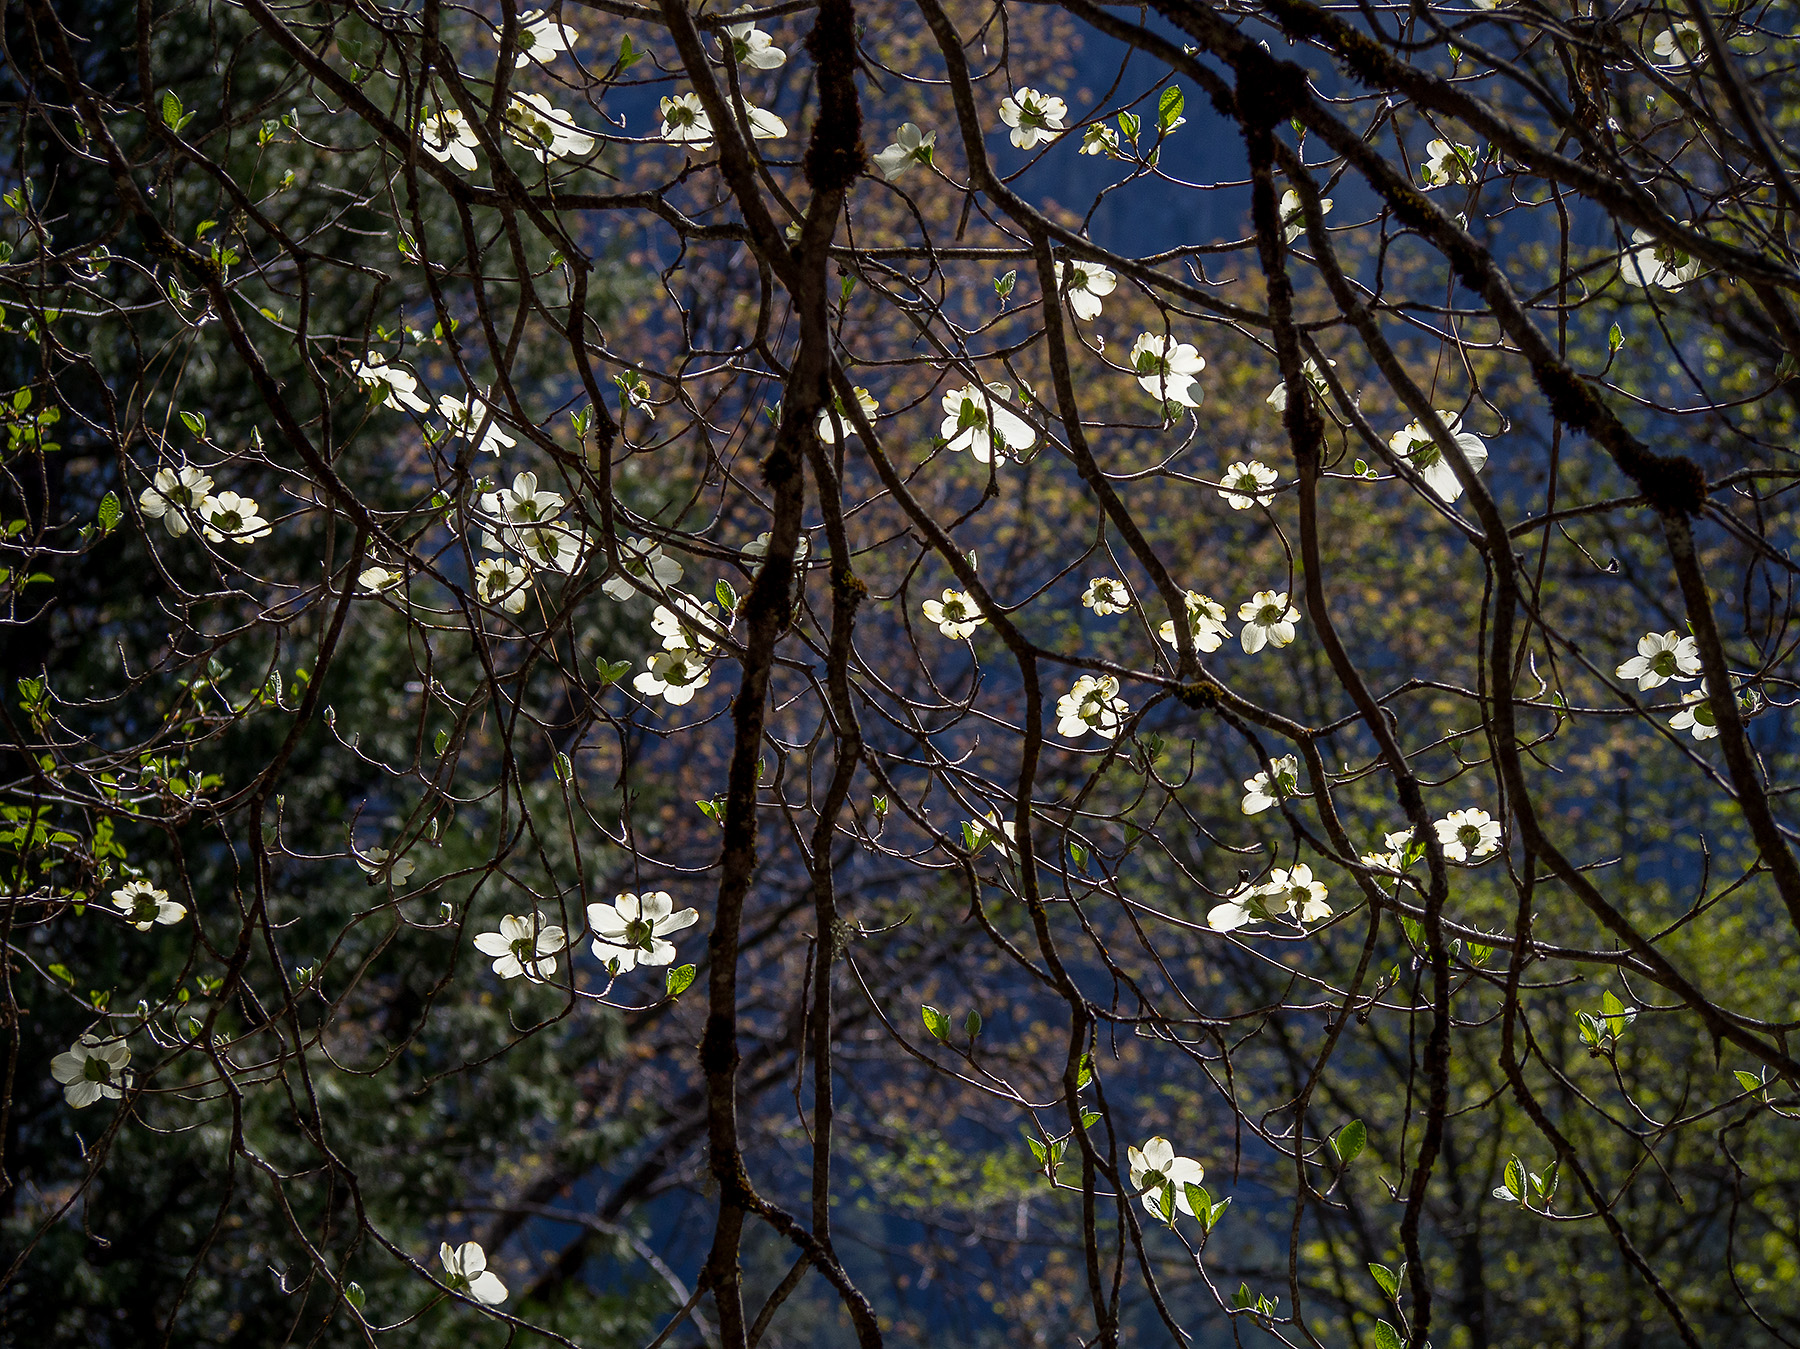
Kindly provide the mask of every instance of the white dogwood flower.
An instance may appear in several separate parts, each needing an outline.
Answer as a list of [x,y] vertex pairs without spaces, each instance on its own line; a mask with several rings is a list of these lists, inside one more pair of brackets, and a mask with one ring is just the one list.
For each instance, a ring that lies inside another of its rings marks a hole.
[[1290,605],[1288,593],[1264,590],[1239,606],[1238,617],[1244,624],[1241,633],[1242,648],[1249,655],[1262,649],[1265,643],[1281,648],[1291,644],[1295,638],[1295,624],[1300,618],[1299,611]]
[[552,159],[582,157],[591,153],[596,142],[594,137],[575,124],[569,115],[554,107],[545,96],[530,92],[513,94],[502,119],[509,134],[515,142],[547,166]]
[[1642,229],[1633,229],[1630,244],[1621,254],[1620,267],[1623,279],[1645,288],[1656,286],[1675,292],[1698,277],[1703,269],[1702,262],[1677,245],[1666,244]]
[[[671,143],[690,145],[696,152],[705,152],[711,148],[714,132],[709,115],[695,92],[678,96],[662,98],[660,106],[662,122],[659,134],[662,139]],[[788,129],[784,121],[774,114],[746,102],[738,105],[753,138],[757,140],[777,139],[788,135]]]
[[[578,34],[541,10],[534,9],[519,14],[516,46],[515,67],[519,68],[534,60],[547,66],[559,52],[571,50]],[[496,31],[496,44],[500,41],[501,33]]]
[[[1406,460],[1430,489],[1446,502],[1454,502],[1462,495],[1463,487],[1455,472],[1444,458],[1438,445],[1421,421],[1415,421],[1389,438],[1389,448],[1397,456]],[[1473,434],[1461,429],[1460,416],[1440,410],[1437,415],[1466,460],[1472,472],[1479,473],[1487,461],[1488,453],[1485,443]]]
[[971,595],[955,589],[945,589],[940,600],[925,600],[921,607],[925,620],[937,625],[942,635],[954,639],[962,639],[972,635],[976,628],[987,621],[976,605]]
[[448,1243],[441,1243],[439,1257],[446,1274],[445,1283],[455,1291],[465,1292],[474,1300],[484,1305],[497,1305],[506,1300],[508,1291],[502,1281],[486,1268],[486,1257],[482,1247],[474,1242],[469,1242],[454,1248]]
[[637,593],[628,578],[636,578],[662,590],[672,587],[683,578],[682,564],[666,554],[658,543],[645,537],[634,537],[618,545],[620,572],[609,577],[601,587],[604,594],[617,601],[625,601]]
[[[1296,190],[1289,189],[1284,192],[1278,207],[1279,218],[1285,229],[1286,241],[1291,245],[1306,232],[1302,199]],[[1319,202],[1321,215],[1329,214],[1333,206],[1332,199],[1323,199]]]
[[484,955],[493,958],[492,970],[502,978],[509,980],[523,976],[533,982],[542,982],[555,974],[558,962],[555,956],[567,946],[566,935],[562,927],[552,924],[540,910],[527,918],[511,914],[503,917],[497,931],[479,933],[474,939],[475,948]]
[[708,683],[711,669],[703,655],[684,647],[657,651],[648,658],[648,669],[633,678],[633,687],[644,696],[660,696],[672,706],[683,706],[691,702],[699,689]]
[[1472,181],[1475,175],[1478,162],[1475,148],[1435,138],[1426,145],[1427,156],[1422,168],[1426,187],[1431,188]]
[[1098,616],[1103,617],[1126,611],[1131,605],[1131,594],[1122,580],[1105,577],[1097,577],[1091,579],[1082,597],[1082,603]]
[[1010,140],[1015,147],[1028,150],[1055,139],[1055,134],[1063,129],[1068,106],[1061,98],[1045,94],[1028,87],[1023,87],[1001,101],[999,111],[1001,119],[1011,129]]
[[915,123],[906,122],[896,129],[894,141],[872,156],[872,162],[888,182],[895,181],[905,172],[915,165],[931,166],[933,159],[936,131],[923,132]]
[[653,612],[652,629],[661,638],[664,650],[688,649],[701,653],[711,652],[716,644],[713,632],[730,627],[728,618],[716,603],[697,601],[682,593],[676,592],[669,595],[669,603],[658,605]]
[[699,922],[695,908],[674,910],[671,896],[664,891],[642,894],[620,893],[611,904],[593,903],[587,907],[588,919],[595,933],[592,950],[612,974],[626,973],[638,966],[665,966],[673,963],[677,950],[666,938]]
[[1653,42],[1652,49],[1658,65],[1671,72],[1680,72],[1700,63],[1704,58],[1704,41],[1699,25],[1690,20],[1679,20],[1660,33]]
[[372,394],[380,392],[382,405],[395,410],[405,407],[421,413],[429,413],[430,407],[417,393],[418,379],[402,367],[389,365],[381,352],[370,352],[366,358],[355,362],[352,369],[353,376]]
[[1290,869],[1274,868],[1268,882],[1257,888],[1257,894],[1270,914],[1284,910],[1294,922],[1301,925],[1325,919],[1331,915],[1327,887],[1315,879],[1308,864],[1298,864]]
[[1689,731],[1695,741],[1702,742],[1715,738],[1719,735],[1715,714],[1708,697],[1706,681],[1702,680],[1697,690],[1685,691],[1682,696],[1684,707],[1671,718],[1670,725],[1672,729]]
[[451,108],[436,114],[422,117],[418,128],[422,147],[437,163],[452,162],[466,171],[476,170],[478,161],[475,152],[479,145],[478,137],[459,109]]
[[1278,474],[1272,469],[1255,460],[1230,464],[1222,475],[1219,494],[1233,510],[1247,509],[1254,505],[1268,506],[1274,497],[1269,490],[1278,482]]
[[995,382],[984,387],[974,384],[946,392],[940,401],[945,415],[939,430],[952,452],[969,451],[977,462],[985,464],[996,458],[1017,457],[1036,443],[1036,430],[1003,403],[1012,396],[1006,385]]
[[485,418],[487,426],[476,446],[477,452],[499,455],[502,449],[514,447],[517,441],[506,433],[496,415],[490,416],[491,410],[481,397],[471,393],[467,400],[446,393],[438,398],[438,412],[447,419],[453,437],[473,440]]
[[1079,152],[1084,155],[1118,157],[1120,140],[1118,131],[1108,123],[1096,122],[1084,128],[1082,145]]
[[[1205,595],[1190,590],[1185,592],[1184,603],[1195,649],[1205,654],[1218,650],[1223,641],[1232,634],[1226,624],[1227,614],[1223,607]],[[1158,628],[1157,636],[1169,646],[1178,646],[1175,627],[1172,621],[1164,621]]]
[[1502,826],[1483,810],[1472,808],[1452,812],[1434,823],[1434,828],[1445,857],[1451,861],[1477,861],[1498,851],[1501,845]]
[[225,491],[205,498],[200,504],[199,513],[203,522],[203,531],[209,540],[215,542],[229,541],[242,544],[266,537],[272,532],[269,523],[260,516],[256,499],[230,491]]
[[[820,410],[815,422],[815,428],[820,439],[829,445],[837,443],[838,426],[840,422],[846,435],[856,434],[855,425],[842,402],[834,395],[829,406]],[[865,418],[872,420],[879,407],[878,401],[862,386],[853,386],[853,393],[858,407]]]
[[[733,58],[739,66],[760,70],[775,70],[785,64],[787,56],[783,49],[775,45],[770,35],[757,28],[753,22],[746,21],[727,25],[725,31],[731,41]],[[755,7],[747,4],[738,7],[733,13],[749,13]]]
[[526,526],[550,520],[565,503],[563,495],[540,487],[536,473],[527,471],[516,474],[512,486],[481,495],[477,506],[484,515],[495,519],[507,526]]
[[1637,643],[1637,654],[1616,667],[1615,676],[1624,679],[1635,679],[1640,690],[1654,689],[1672,680],[1689,682],[1698,677],[1702,667],[1695,638],[1671,631],[1664,633],[1646,632]]
[[1214,931],[1231,932],[1251,924],[1267,921],[1270,916],[1261,901],[1257,888],[1247,883],[1239,886],[1227,895],[1220,903],[1209,908],[1206,918],[1207,926]]
[[514,614],[522,612],[525,607],[532,582],[526,569],[503,558],[490,558],[478,562],[476,572],[476,590],[483,602]]
[[[1302,375],[1316,399],[1324,400],[1327,390],[1325,378],[1314,360],[1309,357],[1302,360]],[[1285,379],[1275,385],[1266,400],[1267,404],[1285,413],[1288,404],[1288,391]],[[1328,360],[1327,365],[1335,369],[1337,362]]]
[[[1128,1147],[1128,1165],[1132,1185],[1140,1191],[1144,1208],[1157,1218],[1171,1218],[1176,1210],[1193,1217],[1193,1211],[1185,1193],[1185,1186],[1201,1184],[1205,1173],[1201,1164],[1190,1158],[1177,1156],[1168,1140],[1159,1136],[1147,1140],[1141,1148]],[[1165,1191],[1172,1191],[1172,1201],[1166,1214],[1163,1199]]]
[[1101,264],[1089,261],[1071,259],[1063,261],[1061,275],[1071,309],[1079,320],[1092,320],[1100,314],[1102,309],[1101,299],[1115,290],[1117,282],[1116,274]]
[[66,1102],[75,1109],[84,1108],[102,1099],[120,1099],[129,1078],[125,1070],[130,1057],[129,1048],[123,1038],[104,1039],[91,1033],[84,1033],[68,1051],[55,1055],[50,1064],[52,1078],[64,1087]]
[[167,532],[174,537],[181,537],[189,531],[191,523],[190,516],[211,493],[214,485],[213,479],[203,471],[184,464],[175,469],[160,468],[154,473],[151,486],[139,495],[139,508],[147,517],[161,519]]
[[1085,675],[1078,678],[1070,691],[1059,699],[1057,733],[1068,738],[1078,738],[1091,731],[1109,739],[1116,737],[1130,709],[1127,703],[1118,696],[1119,682],[1117,677]]
[[147,932],[156,924],[172,925],[181,921],[186,913],[185,907],[170,900],[166,892],[153,886],[149,881],[139,879],[128,882],[124,887],[112,892],[112,900],[115,907],[122,911],[138,932]]
[[1164,403],[1172,403],[1191,408],[1200,406],[1200,398],[1189,393],[1195,383],[1195,376],[1207,365],[1194,346],[1161,334],[1142,333],[1136,340],[1129,354],[1130,365],[1143,389]]
[[1297,756],[1289,754],[1273,760],[1274,780],[1272,785],[1269,773],[1260,771],[1251,778],[1244,781],[1245,794],[1242,804],[1242,813],[1249,815],[1260,813],[1278,805],[1282,800],[1302,795],[1298,790],[1299,764]]
[[380,593],[393,588],[403,580],[402,574],[382,566],[376,565],[365,569],[358,575],[358,587],[366,593]]

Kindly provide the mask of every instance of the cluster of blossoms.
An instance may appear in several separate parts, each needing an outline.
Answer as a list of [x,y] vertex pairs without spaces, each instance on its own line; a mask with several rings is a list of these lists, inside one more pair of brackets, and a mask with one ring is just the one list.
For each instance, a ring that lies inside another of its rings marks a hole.
[[1057,733],[1074,739],[1091,731],[1109,739],[1117,736],[1130,710],[1124,699],[1118,697],[1119,681],[1115,676],[1080,676],[1069,692],[1059,699]]
[[139,506],[145,517],[160,519],[172,538],[186,535],[197,519],[205,536],[211,542],[247,543],[270,535],[272,526],[261,516],[258,501],[230,490],[213,493],[214,481],[205,471],[183,464],[176,468],[157,468],[150,486],[139,495]]
[[[594,935],[590,949],[612,977],[642,966],[665,966],[673,963],[677,948],[666,938],[699,922],[695,908],[676,910],[667,892],[641,894],[621,893],[609,904],[595,902],[587,906],[588,923]],[[525,978],[531,982],[544,982],[556,974],[559,955],[571,945],[565,931],[540,911],[529,916],[505,915],[496,931],[480,933],[473,939],[476,950],[493,959],[492,970],[503,979]]]
[[[1459,863],[1477,863],[1498,853],[1502,845],[1502,826],[1485,811],[1477,808],[1464,808],[1433,822],[1434,833],[1446,860]],[[1416,855],[1408,856],[1414,844],[1414,832],[1409,828],[1384,834],[1382,850],[1365,853],[1361,859],[1364,863],[1397,872],[1404,871]]]
[[1648,691],[1674,681],[1689,684],[1699,679],[1698,688],[1682,692],[1683,707],[1670,719],[1671,729],[1688,732],[1697,742],[1717,738],[1719,733],[1705,680],[1700,678],[1702,666],[1696,638],[1669,631],[1664,633],[1647,632],[1637,642],[1637,655],[1620,664],[1614,672],[1618,678],[1635,680],[1640,691]]

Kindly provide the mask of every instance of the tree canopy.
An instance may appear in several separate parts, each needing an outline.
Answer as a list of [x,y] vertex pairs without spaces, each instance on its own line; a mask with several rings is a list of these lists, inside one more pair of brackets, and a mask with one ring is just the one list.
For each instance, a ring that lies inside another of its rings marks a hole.
[[1120,1346],[1792,1345],[1800,1341],[1800,753],[1786,715],[1795,698],[1799,107],[1793,5],[1499,0],[1383,5],[1291,0],[804,0],[766,5],[308,0],[26,0],[5,10],[0,235],[0,969],[0,1340],[37,1345]]

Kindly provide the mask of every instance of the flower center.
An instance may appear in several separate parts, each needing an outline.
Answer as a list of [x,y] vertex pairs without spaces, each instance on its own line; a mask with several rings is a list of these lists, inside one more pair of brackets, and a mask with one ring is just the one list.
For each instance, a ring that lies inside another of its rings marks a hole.
[[134,897],[133,920],[139,922],[153,921],[157,916],[160,910],[159,902],[151,895],[141,893]]
[[1658,653],[1652,660],[1652,668],[1654,672],[1664,676],[1675,674],[1676,664],[1676,657],[1672,651],[1664,651]]
[[242,528],[242,517],[239,512],[230,510],[217,513],[214,517],[214,523],[223,532],[236,532]]
[[1479,827],[1472,825],[1464,825],[1459,827],[1457,834],[1458,839],[1465,847],[1473,848],[1479,845],[1482,839],[1482,832]]
[[84,1062],[84,1079],[90,1082],[101,1083],[109,1083],[111,1079],[111,1066],[106,1060],[90,1057]]
[[965,399],[959,414],[958,429],[985,429],[988,424],[988,418],[985,410],[973,401]]
[[649,949],[654,935],[654,928],[652,922],[640,918],[629,922],[625,928],[625,944],[629,947]]
[[535,954],[535,944],[533,939],[528,936],[516,939],[512,942],[510,948],[515,959],[522,964],[530,963]]
[[1281,621],[1283,616],[1282,612],[1277,606],[1266,604],[1258,609],[1255,621],[1258,626],[1269,626]]

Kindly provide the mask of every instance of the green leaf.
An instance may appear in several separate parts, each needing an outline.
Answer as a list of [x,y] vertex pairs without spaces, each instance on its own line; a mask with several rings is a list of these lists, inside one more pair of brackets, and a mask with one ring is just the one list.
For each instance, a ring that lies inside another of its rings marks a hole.
[[1084,1052],[1078,1065],[1076,1086],[1078,1090],[1085,1088],[1093,1080],[1093,1070],[1091,1054]]
[[161,111],[164,123],[172,129],[178,129],[182,122],[183,106],[178,96],[171,90],[165,90],[161,102]]
[[692,964],[685,964],[666,971],[665,986],[666,994],[671,998],[677,998],[692,985],[696,977],[696,966]]
[[994,286],[997,296],[1003,300],[1010,296],[1016,284],[1017,270],[1014,269],[995,279]]
[[1610,328],[1608,341],[1609,345],[1609,354],[1616,353],[1622,346],[1624,339],[1621,327],[1615,322]]
[[949,1019],[943,1012],[930,1005],[921,1005],[921,1012],[923,1021],[928,1032],[934,1037],[940,1040],[947,1040],[949,1035]]
[[1101,1119],[1101,1113],[1093,1110],[1087,1110],[1082,1113],[1081,1120],[1083,1129],[1086,1130],[1091,1128],[1093,1124]]
[[572,764],[570,758],[566,753],[559,751],[555,755],[553,761],[553,769],[559,782],[568,783],[572,776]]
[[872,810],[878,818],[886,817],[889,809],[888,797],[882,795],[872,796]]
[[1374,1336],[1375,1349],[1403,1349],[1404,1340],[1396,1328],[1384,1320],[1377,1321]]
[[1748,1071],[1738,1070],[1733,1073],[1741,1088],[1748,1092],[1760,1091],[1763,1084],[1761,1079],[1756,1075]]
[[1394,1271],[1384,1265],[1376,1263],[1369,1263],[1368,1268],[1372,1276],[1384,1294],[1390,1299],[1394,1298],[1398,1287],[1398,1278]]
[[1121,134],[1129,140],[1135,141],[1141,128],[1141,121],[1138,116],[1129,112],[1121,112],[1118,118]]
[[1366,1128],[1361,1120],[1353,1120],[1342,1129],[1332,1141],[1332,1147],[1342,1165],[1347,1166],[1366,1149],[1367,1139]]
[[964,1028],[966,1035],[972,1041],[978,1036],[982,1028],[983,1020],[978,1010],[971,1008],[965,1019]]
[[450,732],[446,729],[440,729],[437,733],[435,739],[435,753],[439,756],[443,755],[450,738]]
[[631,667],[632,661],[628,658],[613,662],[609,662],[601,656],[596,662],[600,681],[603,688],[618,682]]
[[1526,1175],[1524,1167],[1517,1156],[1512,1156],[1505,1169],[1505,1187],[1519,1202],[1523,1203],[1526,1193]]
[[646,54],[642,48],[635,48],[629,36],[623,36],[621,41],[617,60],[621,73],[644,58]]
[[346,1302],[359,1312],[364,1308],[366,1300],[365,1292],[359,1283],[352,1281],[344,1286],[344,1297]]
[[53,963],[48,966],[48,970],[54,977],[71,986],[74,982],[74,975],[66,965],[59,963]]
[[715,596],[722,609],[728,614],[734,612],[737,606],[738,598],[734,589],[726,579],[721,578],[715,584]]
[[115,493],[109,491],[103,496],[98,508],[98,524],[102,534],[108,534],[116,527],[123,515],[122,505]]
[[1169,86],[1160,96],[1158,108],[1158,125],[1160,130],[1166,132],[1172,129],[1181,121],[1184,107],[1184,95],[1178,86]]

